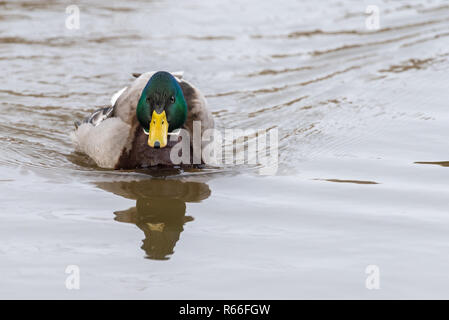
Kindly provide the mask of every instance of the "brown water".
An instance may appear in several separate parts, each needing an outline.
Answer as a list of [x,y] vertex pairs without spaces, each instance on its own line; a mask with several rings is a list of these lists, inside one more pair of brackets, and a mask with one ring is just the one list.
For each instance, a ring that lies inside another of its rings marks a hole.
[[[67,1],[2,1],[0,5],[0,188],[2,209],[0,213],[0,298],[449,298],[449,182],[448,110],[449,4],[444,1],[306,1],[257,1],[189,1],[181,4],[173,1],[77,1],[80,11],[80,30],[68,30],[65,25]],[[240,167],[223,170],[121,172],[98,169],[85,156],[74,153],[68,134],[73,128],[73,120],[84,117],[97,106],[108,103],[110,95],[132,81],[131,73],[152,70],[184,70],[184,76],[204,91],[219,128],[279,128],[279,169],[275,176],[261,177],[251,168]],[[380,30],[372,31],[365,29],[365,10],[368,3],[380,6]],[[380,290],[369,290],[365,286],[365,267],[376,264],[380,269]],[[66,290],[66,265],[79,265],[81,290]]]

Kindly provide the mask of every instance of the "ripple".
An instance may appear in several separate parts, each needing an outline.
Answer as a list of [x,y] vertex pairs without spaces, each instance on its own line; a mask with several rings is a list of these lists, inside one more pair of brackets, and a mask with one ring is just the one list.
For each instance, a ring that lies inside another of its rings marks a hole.
[[413,58],[406,61],[405,61],[398,65],[392,65],[387,69],[383,69],[379,70],[379,72],[388,73],[396,73],[405,72],[412,69],[418,70],[423,69],[427,67],[432,64],[435,60],[434,58],[422,59],[413,59]]
[[340,183],[360,184],[363,185],[371,185],[380,184],[377,182],[371,181],[357,180],[353,180],[335,179],[313,179],[315,180],[331,182]]
[[290,106],[299,102],[309,97],[310,96],[301,96],[303,97],[296,98],[287,102],[270,107],[265,108],[252,112],[248,113],[248,117],[254,117],[261,114],[265,114],[263,113],[270,111],[268,112],[278,111],[285,107]]
[[449,167],[449,161],[439,161],[435,162],[415,162],[413,163],[418,164],[435,165],[445,167]]
[[290,68],[286,68],[278,70],[274,69],[263,69],[263,70],[247,74],[246,76],[249,77],[254,77],[270,75],[275,75],[289,73],[307,70],[311,70],[315,68],[311,66],[301,66],[303,67]]
[[433,20],[394,26],[381,28],[377,30],[360,30],[356,29],[344,30],[324,30],[318,29],[301,31],[297,31],[291,32],[287,34],[281,35],[252,35],[251,38],[256,39],[296,39],[306,37],[308,38],[316,36],[327,36],[332,37],[340,35],[349,35],[370,36],[383,33],[400,31],[403,30],[407,30],[440,23],[449,21],[448,19],[437,19]]

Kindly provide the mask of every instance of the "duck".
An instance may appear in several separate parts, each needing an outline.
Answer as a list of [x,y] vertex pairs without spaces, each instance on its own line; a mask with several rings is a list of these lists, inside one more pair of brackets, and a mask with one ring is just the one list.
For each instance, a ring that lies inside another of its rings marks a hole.
[[[201,136],[205,130],[214,129],[214,120],[203,94],[193,85],[184,79],[183,73],[172,73],[165,71],[151,71],[138,74],[134,73],[135,80],[127,87],[123,88],[112,96],[111,103],[96,110],[81,121],[75,121],[75,129],[70,135],[76,151],[85,154],[93,160],[99,167],[109,169],[128,169],[145,168],[159,166],[175,166],[170,157],[170,153],[175,145],[183,139],[175,137],[183,129],[189,133],[189,137],[193,137],[193,121],[201,121]],[[192,140],[189,147],[192,148]]]

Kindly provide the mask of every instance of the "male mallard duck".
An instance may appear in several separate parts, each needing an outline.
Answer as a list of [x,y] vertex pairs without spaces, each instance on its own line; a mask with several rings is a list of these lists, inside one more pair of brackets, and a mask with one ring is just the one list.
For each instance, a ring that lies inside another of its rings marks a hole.
[[178,141],[168,141],[167,136],[177,129],[186,129],[193,138],[193,121],[201,121],[201,132],[214,127],[214,121],[210,112],[207,108],[205,98],[198,89],[183,79],[181,75],[173,75],[167,72],[160,71],[133,75],[138,78],[128,87],[116,93],[111,100],[111,106],[105,107],[95,111],[82,122],[75,122],[76,129],[71,135],[76,149],[86,154],[94,160],[100,168],[129,169],[161,165],[174,165],[170,159],[170,150]]

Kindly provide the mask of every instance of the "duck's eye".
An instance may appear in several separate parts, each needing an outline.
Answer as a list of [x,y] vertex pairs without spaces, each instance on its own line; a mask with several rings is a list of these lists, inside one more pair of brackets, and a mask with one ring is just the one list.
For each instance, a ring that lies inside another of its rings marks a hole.
[[175,102],[175,97],[173,96],[170,97],[170,102],[173,103]]
[[162,126],[164,124],[164,120],[162,120],[161,124],[162,122]]

